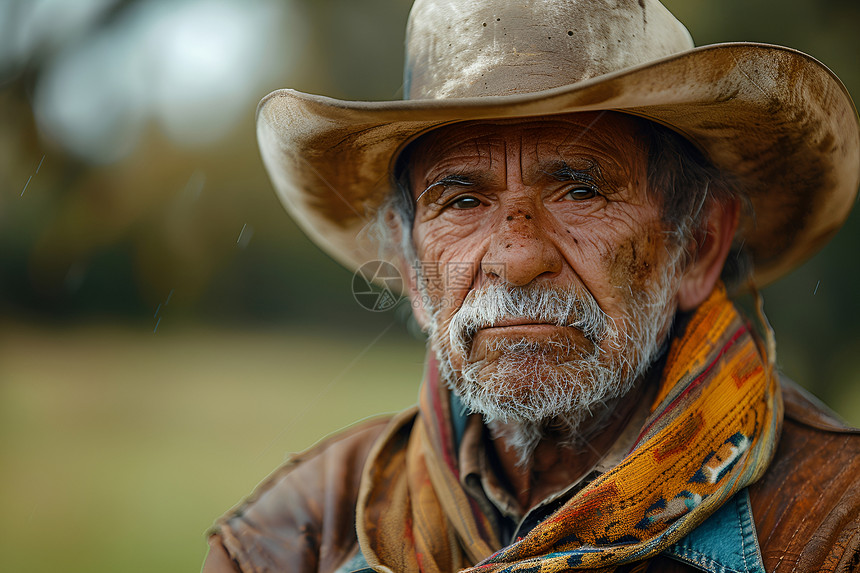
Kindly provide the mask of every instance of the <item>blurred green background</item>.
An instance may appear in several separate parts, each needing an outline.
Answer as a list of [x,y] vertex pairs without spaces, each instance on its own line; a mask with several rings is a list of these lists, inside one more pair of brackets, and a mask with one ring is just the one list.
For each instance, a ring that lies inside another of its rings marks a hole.
[[[253,120],[256,101],[274,88],[287,87],[349,99],[383,100],[400,98],[403,34],[409,0],[3,0],[0,4],[0,507],[4,508],[0,539],[4,571],[185,571],[198,569],[205,554],[204,530],[290,454],[350,422],[415,402],[424,344],[408,321],[408,308],[376,313],[363,310],[351,296],[352,277],[308,242],[281,209],[265,175],[255,145]],[[858,298],[860,222],[856,210],[843,230],[817,257],[765,292],[767,312],[776,330],[781,368],[828,402],[849,421],[860,425],[860,304]],[[698,44],[746,39],[786,45],[811,53],[832,68],[855,95],[860,94],[860,4],[852,0],[675,0],[665,2],[690,29]]]

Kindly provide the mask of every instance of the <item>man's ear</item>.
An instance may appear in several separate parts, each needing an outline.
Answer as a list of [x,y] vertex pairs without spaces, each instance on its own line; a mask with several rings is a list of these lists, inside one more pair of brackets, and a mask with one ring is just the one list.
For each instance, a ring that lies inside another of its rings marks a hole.
[[734,235],[738,225],[740,208],[740,203],[736,200],[712,203],[704,228],[693,246],[692,259],[685,268],[678,293],[678,309],[684,311],[690,311],[697,307],[709,296],[720,276],[726,258],[731,247]]

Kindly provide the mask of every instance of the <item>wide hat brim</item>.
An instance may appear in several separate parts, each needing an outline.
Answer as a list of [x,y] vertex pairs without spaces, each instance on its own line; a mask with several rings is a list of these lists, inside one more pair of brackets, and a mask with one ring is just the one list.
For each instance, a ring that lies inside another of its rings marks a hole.
[[281,200],[296,222],[322,249],[351,270],[379,257],[379,248],[365,232],[379,207],[393,190],[391,173],[399,152],[417,136],[443,124],[471,120],[526,117],[601,110],[622,112],[649,119],[675,130],[699,147],[750,199],[753,214],[742,221],[736,239],[753,258],[755,284],[760,287],[787,273],[820,249],[842,225],[854,203],[860,183],[860,127],[857,112],[844,86],[828,68],[806,54],[784,47],[751,43],[730,43],[695,48],[649,63],[550,90],[505,96],[377,102],[344,101],[290,90],[276,90],[261,101],[257,115],[257,134],[263,160]]

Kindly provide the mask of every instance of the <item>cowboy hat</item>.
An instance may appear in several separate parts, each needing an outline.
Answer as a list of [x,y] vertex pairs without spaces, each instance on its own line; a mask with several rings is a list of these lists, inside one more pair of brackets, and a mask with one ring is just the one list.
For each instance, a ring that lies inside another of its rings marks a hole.
[[809,55],[784,47],[752,43],[732,43],[695,47],[688,32],[658,0],[416,0],[408,21],[404,101],[368,102],[337,100],[287,89],[272,92],[261,101],[257,114],[257,134],[263,160],[283,204],[306,233],[324,250],[351,270],[378,256],[378,248],[361,233],[393,189],[392,170],[399,152],[418,136],[441,125],[468,120],[538,116],[584,111],[609,110],[639,116],[671,128],[696,145],[716,167],[727,172],[751,202],[752,214],[742,220],[736,239],[753,259],[755,284],[761,286],[785,274],[823,246],[846,219],[860,186],[860,123],[846,88],[830,70]]

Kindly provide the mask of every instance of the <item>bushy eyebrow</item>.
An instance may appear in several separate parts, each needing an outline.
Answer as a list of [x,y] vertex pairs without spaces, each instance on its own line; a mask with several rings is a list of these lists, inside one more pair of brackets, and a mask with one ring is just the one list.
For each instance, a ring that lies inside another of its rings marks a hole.
[[571,168],[566,161],[553,162],[555,163],[542,170],[543,173],[550,176],[559,181],[568,181],[573,180],[582,181],[590,183],[595,183],[599,176],[598,168],[592,164],[583,169]]
[[457,185],[470,186],[475,184],[474,182],[469,180],[467,177],[459,175],[447,175],[430,185],[421,192],[415,200],[417,204],[425,194],[432,189],[438,186],[453,185]]

